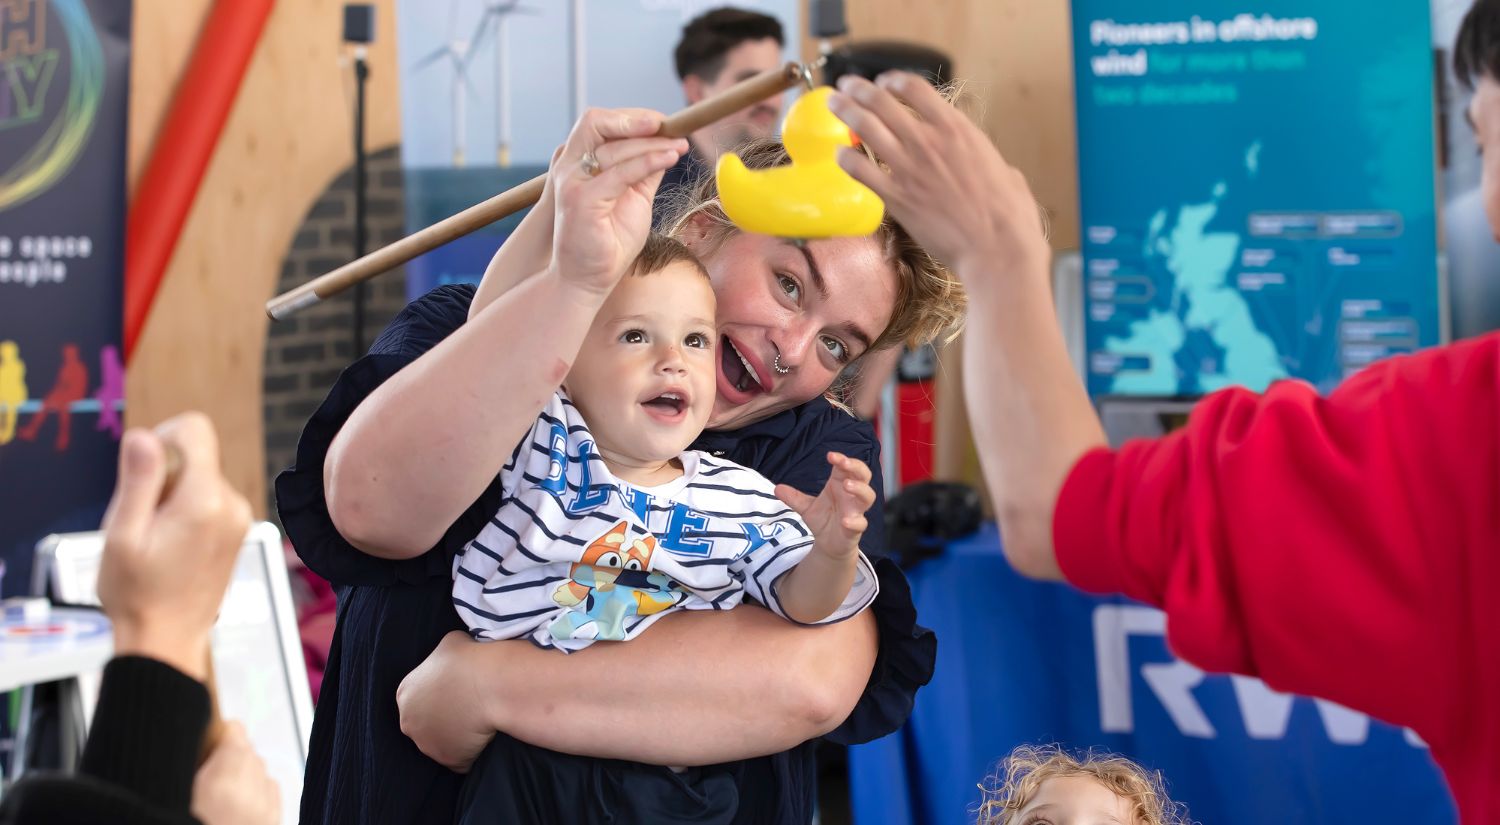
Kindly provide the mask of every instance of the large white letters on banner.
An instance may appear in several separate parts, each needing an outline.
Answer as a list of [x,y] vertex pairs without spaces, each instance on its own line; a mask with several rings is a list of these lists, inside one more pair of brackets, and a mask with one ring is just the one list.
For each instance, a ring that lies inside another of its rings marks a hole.
[[[1165,636],[1165,616],[1160,610],[1134,605],[1101,605],[1094,609],[1093,624],[1101,729],[1110,732],[1132,732],[1135,728],[1130,636]],[[1193,693],[1204,682],[1204,671],[1173,657],[1169,661],[1143,662],[1135,665],[1152,693],[1182,735],[1195,738],[1215,738],[1217,730]],[[1254,739],[1277,740],[1285,737],[1295,696],[1273,690],[1259,679],[1236,675],[1229,677],[1247,735]],[[1329,740],[1340,745],[1362,745],[1368,740],[1369,717],[1325,699],[1313,699]],[[1414,732],[1406,730],[1406,741],[1416,747],[1426,746]]]

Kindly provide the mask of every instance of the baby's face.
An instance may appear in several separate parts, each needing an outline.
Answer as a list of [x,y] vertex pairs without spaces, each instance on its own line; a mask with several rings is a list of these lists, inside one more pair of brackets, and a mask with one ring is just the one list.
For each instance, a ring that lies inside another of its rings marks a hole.
[[1017,825],[1135,825],[1135,818],[1130,803],[1090,776],[1053,777],[1043,782],[1033,799],[1010,820]]
[[678,262],[649,275],[625,277],[615,288],[595,318],[564,385],[592,431],[601,454],[608,460],[645,463],[666,461],[680,454],[705,428],[715,400],[715,296],[707,278],[689,264]]

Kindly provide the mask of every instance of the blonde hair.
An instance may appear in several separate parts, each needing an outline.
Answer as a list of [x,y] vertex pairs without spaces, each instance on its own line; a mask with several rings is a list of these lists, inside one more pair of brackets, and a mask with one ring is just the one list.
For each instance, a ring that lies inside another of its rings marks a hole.
[[[871,352],[902,344],[915,348],[937,340],[948,342],[962,329],[967,299],[962,285],[950,269],[927,253],[897,222],[887,214],[874,236],[881,243],[883,256],[894,268],[897,279],[896,299],[890,321],[871,346]],[[725,213],[719,199],[714,175],[708,174],[693,186],[685,187],[676,194],[668,234],[679,238],[692,219],[700,215],[708,218],[711,227],[704,239],[715,248],[727,240],[736,229]],[[781,143],[774,139],[759,139],[739,147],[736,152],[749,169],[765,169],[790,163],[790,159]]]
[[984,799],[978,810],[978,825],[1011,825],[1020,811],[1033,800],[1044,782],[1052,778],[1085,777],[1093,779],[1110,791],[1130,803],[1134,825],[1191,825],[1184,808],[1167,797],[1161,774],[1157,771],[1148,771],[1125,757],[1087,751],[1076,757],[1056,745],[1019,746],[1003,761],[1000,772],[987,778],[980,786]]

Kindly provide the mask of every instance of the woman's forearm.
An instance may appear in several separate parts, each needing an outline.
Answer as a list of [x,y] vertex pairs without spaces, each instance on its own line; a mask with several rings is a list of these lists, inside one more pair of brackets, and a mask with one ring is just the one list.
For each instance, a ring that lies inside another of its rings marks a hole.
[[[603,297],[570,285],[549,271],[525,280],[447,338],[377,388],[356,409],[333,442],[323,471],[329,509],[336,527],[350,543],[371,554],[387,558],[411,558],[431,548],[491,482],[565,376]],[[538,334],[537,318],[547,318],[547,335]]]
[[665,617],[629,643],[602,642],[570,655],[541,650],[523,641],[484,644],[488,683],[495,687],[491,716],[496,728],[531,744],[573,754],[672,765],[711,764],[780,752],[836,728],[849,715],[863,692],[875,663],[878,633],[870,612],[830,626],[798,627],[758,607],[743,606],[730,611],[681,611]]

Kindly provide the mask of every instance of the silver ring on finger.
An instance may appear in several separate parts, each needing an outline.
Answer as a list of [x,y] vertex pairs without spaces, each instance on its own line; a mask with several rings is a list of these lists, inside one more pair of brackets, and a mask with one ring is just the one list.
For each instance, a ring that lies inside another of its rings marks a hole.
[[586,151],[580,159],[580,166],[585,176],[591,178],[600,174],[602,167],[597,157],[593,151]]

